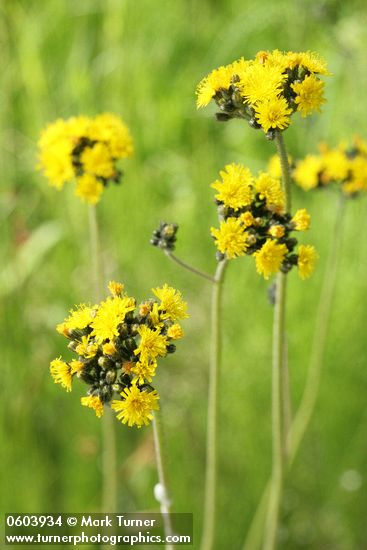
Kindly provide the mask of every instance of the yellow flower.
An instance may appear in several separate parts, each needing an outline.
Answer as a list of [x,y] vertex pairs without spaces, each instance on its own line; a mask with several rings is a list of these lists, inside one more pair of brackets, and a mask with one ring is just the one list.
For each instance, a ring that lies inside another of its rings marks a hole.
[[64,322],[57,326],[58,332],[62,332],[65,328],[72,330],[77,329],[83,329],[87,327],[92,321],[95,315],[96,309],[97,306],[90,307],[85,304],[81,304],[78,306],[76,306],[76,309],[70,311],[70,317],[66,318]]
[[203,107],[209,104],[215,93],[221,89],[228,89],[231,83],[232,73],[232,66],[223,66],[214,70],[207,76],[198,84],[196,92],[197,96],[197,108]]
[[216,199],[236,211],[237,210],[242,207],[250,204],[252,199],[252,189],[253,177],[249,169],[241,165],[233,163],[225,166],[225,170],[219,172],[223,181],[215,181],[211,186],[219,192],[215,196]]
[[277,244],[275,240],[268,239],[262,247],[261,249],[254,253],[254,255],[256,262],[256,268],[258,273],[263,275],[265,279],[268,279],[271,274],[279,272],[285,256],[287,254],[288,250],[285,244]]
[[302,52],[298,53],[292,52],[287,52],[286,56],[287,58],[287,66],[292,69],[296,67],[301,66],[305,68],[310,72],[316,74],[326,75],[330,75],[329,71],[328,73],[326,62],[317,54],[313,52]]
[[140,355],[140,362],[148,362],[155,359],[159,356],[164,357],[167,352],[167,336],[161,335],[159,330],[154,330],[149,328],[142,324],[138,329],[138,333],[141,338],[139,346],[134,350],[134,355]]
[[250,104],[254,105],[260,102],[266,102],[269,100],[273,100],[281,91],[282,84],[287,77],[287,75],[282,73],[277,66],[271,66],[267,64],[253,63],[247,69],[241,76],[240,85],[241,92],[243,96]]
[[149,392],[140,390],[135,384],[130,388],[126,388],[121,394],[123,400],[116,400],[112,401],[111,408],[118,413],[117,415],[117,419],[122,421],[123,425],[127,423],[130,427],[135,425],[139,428],[143,425],[148,425],[153,418],[152,411],[160,409],[158,403],[159,397],[156,391]]
[[324,171],[322,175],[322,180],[327,183],[330,181],[344,180],[347,176],[349,171],[350,165],[349,160],[343,152],[337,149],[333,149],[325,152],[322,156]]
[[131,371],[135,376],[132,383],[144,384],[146,381],[151,382],[153,377],[154,377],[157,366],[157,361],[137,361],[131,369]]
[[311,218],[306,209],[298,209],[291,221],[294,223],[294,228],[298,231],[304,231],[310,228]]
[[108,285],[108,288],[112,295],[113,296],[121,296],[124,290],[124,285],[118,282],[114,281],[110,281]]
[[103,143],[97,143],[90,147],[86,147],[81,155],[81,162],[85,171],[90,174],[106,178],[114,177],[115,171],[111,154],[107,146]]
[[85,202],[94,205],[98,203],[103,192],[104,188],[103,184],[93,175],[86,173],[81,176],[76,178],[77,184],[75,190],[75,195],[80,198]]
[[272,225],[269,230],[268,232],[272,237],[276,238],[280,238],[284,236],[285,232],[285,230],[283,226],[281,225]]
[[297,110],[301,112],[301,116],[304,117],[315,111],[320,112],[321,106],[326,101],[323,95],[324,87],[324,83],[314,76],[310,75],[305,77],[303,81],[292,84],[291,87],[297,95],[296,94],[295,102],[297,105]]
[[292,113],[292,109],[290,109],[285,98],[275,96],[273,98],[256,103],[255,109],[257,121],[261,125],[265,132],[268,132],[270,128],[281,130],[286,129],[290,123],[290,116]]
[[128,128],[117,115],[110,113],[104,113],[97,116],[92,120],[89,134],[91,139],[104,142],[108,145],[112,158],[131,158],[134,152],[132,139]]
[[98,350],[98,345],[89,341],[90,339],[90,335],[86,336],[82,336],[81,342],[77,345],[75,350],[78,355],[87,358],[91,358],[95,356]]
[[164,324],[163,319],[162,321],[160,307],[156,302],[151,306],[151,310],[149,314],[149,318],[154,328],[162,327]]
[[112,356],[116,354],[117,350],[115,344],[112,342],[108,342],[104,344],[103,343],[102,350],[104,355],[107,355]]
[[60,384],[64,388],[65,388],[67,392],[70,392],[72,388],[72,378],[71,367],[66,362],[62,361],[61,357],[50,362],[50,372],[53,379],[55,383]]
[[303,160],[299,161],[296,167],[293,172],[293,177],[295,182],[306,191],[316,187],[319,181],[319,176],[323,168],[323,162],[320,156],[314,155],[307,155]]
[[38,168],[42,170],[45,176],[49,181],[50,185],[60,190],[66,182],[73,178],[74,172],[71,156],[73,145],[68,136],[67,124],[63,120],[59,119],[46,127],[42,132],[38,143],[39,151],[39,161]]
[[219,229],[211,227],[211,234],[215,239],[215,243],[219,251],[227,256],[227,258],[232,259],[244,255],[247,248],[247,235],[240,219],[230,217],[225,221],[221,221]]
[[301,279],[305,279],[309,277],[313,273],[318,256],[314,247],[310,245],[300,245],[298,251],[298,262],[297,262],[299,273]]
[[177,290],[164,283],[164,287],[152,289],[152,291],[157,298],[161,301],[159,308],[162,313],[161,318],[164,319],[170,319],[173,321],[180,319],[188,318],[187,309],[187,303],[183,301],[181,293]]
[[247,211],[240,215],[240,219],[243,224],[245,227],[249,227],[253,225],[254,223],[254,218],[251,212]]
[[78,377],[84,368],[84,364],[81,361],[73,359],[70,363],[71,373],[72,375],[76,374]]
[[177,322],[167,329],[167,337],[172,339],[174,340],[182,338],[184,335],[184,333],[182,328]]
[[266,199],[266,205],[270,208],[283,209],[285,201],[284,193],[281,186],[280,180],[276,178],[271,177],[268,173],[261,172],[255,182],[255,190],[259,195],[261,199]]
[[103,414],[104,413],[103,404],[101,400],[98,396],[94,396],[90,396],[81,398],[81,404],[84,406],[94,409],[96,416],[100,418]]
[[117,297],[108,297],[106,301],[101,302],[94,318],[91,324],[93,330],[92,333],[98,343],[102,343],[106,340],[113,340],[118,334],[118,327],[124,320],[127,313],[135,309],[135,300],[132,298],[115,296]]

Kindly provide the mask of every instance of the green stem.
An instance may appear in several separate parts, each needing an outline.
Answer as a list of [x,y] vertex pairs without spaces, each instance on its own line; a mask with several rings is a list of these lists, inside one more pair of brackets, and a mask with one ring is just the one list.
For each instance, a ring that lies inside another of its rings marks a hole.
[[213,283],[215,283],[215,278],[208,274],[188,264],[179,258],[170,251],[165,251],[166,256],[179,265],[194,274],[206,279]]
[[[164,441],[161,419],[161,412],[155,412],[153,418],[153,429],[155,452],[159,483],[155,488],[155,496],[160,504],[161,513],[163,517],[165,536],[170,536],[173,534],[173,530],[170,516],[172,503],[168,486],[168,478],[165,464]],[[168,543],[165,546],[166,550],[173,550],[173,546]]]
[[[264,543],[263,550],[273,550],[276,546],[276,539],[283,484],[284,470],[287,458],[286,443],[286,426],[290,424],[289,414],[291,409],[290,403],[288,365],[285,332],[286,304],[287,276],[280,272],[277,277],[276,288],[276,300],[274,312],[273,333],[272,387],[272,471],[269,500],[265,525]],[[282,133],[277,131],[275,137],[275,141],[281,164],[283,187],[285,198],[285,211],[290,213],[291,205],[291,178],[288,157]]]
[[[341,196],[336,214],[334,230],[322,286],[319,302],[307,379],[300,406],[297,411],[288,435],[289,461],[289,467],[293,464],[301,443],[310,421],[314,410],[319,388],[321,368],[323,361],[333,299],[343,231],[343,223],[345,212],[345,198]],[[265,505],[269,494],[270,480],[263,492],[261,500],[247,535],[243,550],[257,550],[260,546],[260,541],[262,536],[265,519]]]
[[280,160],[281,163],[283,187],[285,195],[285,208],[286,212],[291,212],[291,173],[289,164],[288,157],[282,132],[277,130],[275,137],[275,142]]
[[[104,416],[102,420],[102,443],[103,447],[102,458],[103,482],[102,495],[102,506],[103,512],[110,513],[117,513],[117,477],[116,454],[116,449],[115,426],[111,409],[106,408]],[[94,278],[94,299],[98,301],[102,300],[104,285],[103,265],[102,261],[99,230],[96,210],[96,206],[89,206],[89,227],[91,247],[92,266],[92,270]]]
[[321,370],[324,358],[331,313],[333,299],[335,291],[335,287],[343,230],[343,224],[346,200],[343,195],[340,195],[338,208],[336,214],[334,230],[323,281],[316,321],[307,379],[300,405],[298,409],[289,434],[289,445],[291,449],[290,463],[292,464],[296,455],[301,442],[309,424],[314,410],[319,389]]
[[216,515],[217,501],[217,486],[218,468],[217,464],[218,446],[218,413],[219,405],[218,400],[220,367],[221,355],[221,330],[220,326],[221,318],[221,300],[225,273],[227,265],[227,260],[222,260],[218,264],[215,276],[215,281],[212,292],[211,325],[211,355],[209,377],[208,414],[207,415],[207,443],[206,466],[203,536],[202,534],[201,550],[211,550],[213,547],[215,536]]
[[272,375],[272,470],[270,492],[265,527],[264,550],[274,550],[276,543],[276,538],[283,482],[285,456],[284,455],[284,449],[282,403],[283,386],[282,379],[284,356],[285,309],[286,295],[286,284],[287,280],[286,275],[279,273],[277,277],[277,286],[273,328],[273,352]]

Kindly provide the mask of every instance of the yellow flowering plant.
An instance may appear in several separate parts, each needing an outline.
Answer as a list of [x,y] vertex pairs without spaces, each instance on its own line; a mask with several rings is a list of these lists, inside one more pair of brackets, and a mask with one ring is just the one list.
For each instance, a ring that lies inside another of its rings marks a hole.
[[218,259],[232,259],[246,254],[255,257],[257,271],[267,279],[271,275],[279,272],[288,273],[293,267],[297,265],[301,279],[309,277],[312,273],[317,255],[313,246],[300,246],[296,252],[297,239],[291,236],[292,231],[306,231],[310,226],[311,217],[305,209],[299,209],[293,217],[288,213],[284,211],[285,201],[280,180],[265,172],[261,172],[257,177],[253,176],[250,170],[239,164],[229,164],[220,172],[221,180],[215,181],[211,186],[219,192],[215,196],[220,224],[220,228],[211,228],[211,232],[218,250]]
[[197,104],[198,108],[204,107],[214,100],[220,111],[217,115],[218,120],[225,121],[235,118],[245,119],[255,129],[262,129],[269,139],[273,139],[276,131],[284,131],[290,124],[292,115],[297,111],[304,117],[319,111],[325,101],[324,94],[324,82],[318,77],[329,74],[325,63],[317,54],[310,52],[282,52],[278,50],[258,52],[255,59],[250,60],[240,59],[214,70],[197,85]]
[[133,153],[133,144],[129,129],[117,115],[109,113],[104,113],[94,117],[80,116],[70,118],[66,120],[60,119],[49,125],[42,132],[38,143],[39,153],[39,160],[38,167],[43,173],[51,186],[59,190],[68,182],[76,181],[75,194],[82,200],[93,205],[99,202],[103,190],[110,182],[119,183],[122,176],[122,172],[118,165],[119,160],[131,157]]
[[297,162],[293,170],[293,178],[296,184],[305,190],[318,189],[325,188],[331,184],[340,183],[342,193],[346,197],[354,197],[360,193],[367,191],[367,143],[363,141],[360,137],[356,136],[351,144],[343,142],[334,148],[330,148],[327,144],[323,143],[319,145],[319,153],[309,155]]
[[145,301],[137,306],[135,299],[125,294],[123,285],[112,281],[109,285],[111,295],[96,305],[82,304],[75,308],[65,320],[57,326],[57,331],[69,340],[68,348],[76,354],[77,358],[65,362],[59,357],[50,363],[50,372],[55,382],[71,392],[74,378],[80,379],[89,386],[87,396],[81,398],[81,404],[94,410],[97,417],[102,417],[105,406],[109,405],[122,423],[139,428],[150,423],[153,417],[152,412],[159,409],[159,395],[151,384],[156,372],[158,358],[167,356],[176,350],[175,341],[183,337],[183,331],[178,321],[187,317],[187,304],[183,300],[180,292],[166,284],[160,288],[152,289],[156,298]]

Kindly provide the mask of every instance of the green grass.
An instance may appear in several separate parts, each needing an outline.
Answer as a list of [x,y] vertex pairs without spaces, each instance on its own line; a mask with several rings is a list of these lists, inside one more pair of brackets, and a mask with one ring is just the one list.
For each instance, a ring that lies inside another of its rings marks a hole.
[[[225,163],[239,160],[255,170],[264,168],[275,147],[239,120],[220,125],[213,118],[214,108],[196,111],[194,93],[197,82],[211,69],[241,56],[251,57],[260,49],[317,50],[328,60],[333,76],[327,79],[327,100],[322,115],[303,120],[297,117],[285,136],[291,155],[298,157],[315,150],[318,140],[326,140],[332,145],[357,133],[367,138],[365,50],[367,13],[363,2],[265,0],[261,3],[236,0],[149,0],[47,0],[3,0],[1,8],[2,65],[0,154],[1,158],[0,220],[2,225],[0,282],[2,375],[1,388],[2,511],[54,511],[78,512],[99,510],[101,482],[100,425],[91,412],[78,405],[84,388],[76,386],[71,396],[52,383],[48,371],[49,360],[65,352],[64,341],[53,330],[74,303],[91,300],[87,210],[68,190],[57,194],[36,170],[36,144],[41,127],[54,119],[81,113],[92,114],[107,110],[119,113],[131,128],[136,148],[135,158],[125,164],[125,182],[104,194],[99,210],[108,276],[123,280],[129,292],[141,299],[150,294],[150,288],[166,281],[182,290],[192,312],[176,354],[161,366],[158,381],[163,403],[176,511],[194,512],[196,541],[199,537],[203,496],[209,332],[209,285],[181,270],[148,244],[151,233],[161,219],[180,223],[177,255],[206,270],[215,271],[215,253],[208,229],[216,220],[211,183]],[[367,320],[365,303],[367,256],[365,198],[349,204],[334,306],[317,410],[286,487],[282,519],[282,549],[339,550],[363,550],[367,541],[365,436],[367,429],[365,398],[367,385],[365,328]],[[224,297],[224,361],[221,386],[220,520],[217,549],[239,549],[270,471],[270,382],[272,309],[266,298],[268,284],[259,278],[250,257],[231,262]],[[318,271],[310,281],[303,282],[292,272],[288,316],[290,367],[294,407],[299,402],[306,373],[316,309],[337,202],[334,193],[309,195],[294,189],[294,207],[307,206],[314,220],[306,241],[316,243],[320,256]],[[130,430],[116,424],[119,461],[119,507],[123,512],[157,508],[151,491],[156,480],[151,430]],[[358,470],[363,481],[361,489],[350,493],[341,487],[341,475],[348,470]]]

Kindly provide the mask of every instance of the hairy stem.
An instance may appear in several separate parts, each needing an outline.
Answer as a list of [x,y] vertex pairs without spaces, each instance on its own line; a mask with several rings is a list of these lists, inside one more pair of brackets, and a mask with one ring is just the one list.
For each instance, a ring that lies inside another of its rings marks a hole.
[[215,537],[216,513],[217,506],[218,448],[218,411],[219,407],[218,398],[220,366],[221,356],[221,300],[224,278],[227,265],[227,260],[222,260],[218,264],[215,276],[215,282],[212,292],[211,325],[211,355],[209,377],[209,388],[207,422],[207,439],[206,470],[203,532],[201,546],[201,550],[212,550]]
[[[285,427],[291,424],[289,416],[291,410],[290,401],[287,349],[285,332],[286,316],[286,304],[287,276],[280,272],[277,277],[276,288],[276,300],[274,312],[273,333],[272,385],[272,470],[270,490],[265,526],[264,543],[263,550],[273,550],[276,546],[276,539],[281,501],[284,471],[287,458]],[[278,154],[281,162],[283,187],[285,198],[285,211],[290,213],[291,205],[291,179],[289,163],[282,132],[277,131],[275,138]]]

